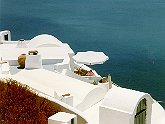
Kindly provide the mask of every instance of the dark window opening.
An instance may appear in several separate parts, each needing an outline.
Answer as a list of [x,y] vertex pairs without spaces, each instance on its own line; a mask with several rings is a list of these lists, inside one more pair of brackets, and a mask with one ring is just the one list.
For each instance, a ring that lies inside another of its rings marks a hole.
[[8,38],[8,34],[6,35],[4,35],[4,40],[6,41],[10,40]]
[[75,118],[71,119],[71,124],[74,124],[74,119]]

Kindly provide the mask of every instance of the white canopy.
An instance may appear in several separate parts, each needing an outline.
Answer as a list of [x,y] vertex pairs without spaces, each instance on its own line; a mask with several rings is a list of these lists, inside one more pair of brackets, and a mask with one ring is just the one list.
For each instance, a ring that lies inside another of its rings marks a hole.
[[78,52],[74,57],[73,55],[73,60],[74,60],[78,63],[85,64],[89,65],[102,64],[110,58],[107,56],[102,52],[86,51],[88,52]]

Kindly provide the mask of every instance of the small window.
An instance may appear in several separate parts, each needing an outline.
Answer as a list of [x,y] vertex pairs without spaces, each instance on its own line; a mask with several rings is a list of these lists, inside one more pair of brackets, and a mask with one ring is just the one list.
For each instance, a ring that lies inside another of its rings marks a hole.
[[71,119],[71,124],[74,124],[74,118]]
[[144,100],[141,100],[137,108],[136,115],[135,114],[134,124],[146,124],[146,110],[147,108],[146,99],[142,99]]
[[6,41],[10,40],[8,38],[8,34],[7,34],[5,35],[4,36],[4,40]]

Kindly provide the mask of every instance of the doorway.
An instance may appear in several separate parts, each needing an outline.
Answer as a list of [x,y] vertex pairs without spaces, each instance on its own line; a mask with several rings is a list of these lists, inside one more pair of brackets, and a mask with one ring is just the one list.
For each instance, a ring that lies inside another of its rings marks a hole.
[[147,108],[146,99],[142,99],[139,103],[136,111],[135,119],[134,120],[134,124],[146,124],[146,112]]

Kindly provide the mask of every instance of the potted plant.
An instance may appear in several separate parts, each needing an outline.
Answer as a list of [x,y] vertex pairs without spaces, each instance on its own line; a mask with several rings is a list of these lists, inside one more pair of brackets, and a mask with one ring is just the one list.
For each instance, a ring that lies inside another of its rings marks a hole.
[[108,77],[104,77],[98,82],[98,86],[106,90],[107,91],[112,87],[111,76],[109,74]]
[[24,69],[25,67],[26,54],[22,54],[21,55],[20,54],[18,58],[18,62],[19,66],[18,69]]

